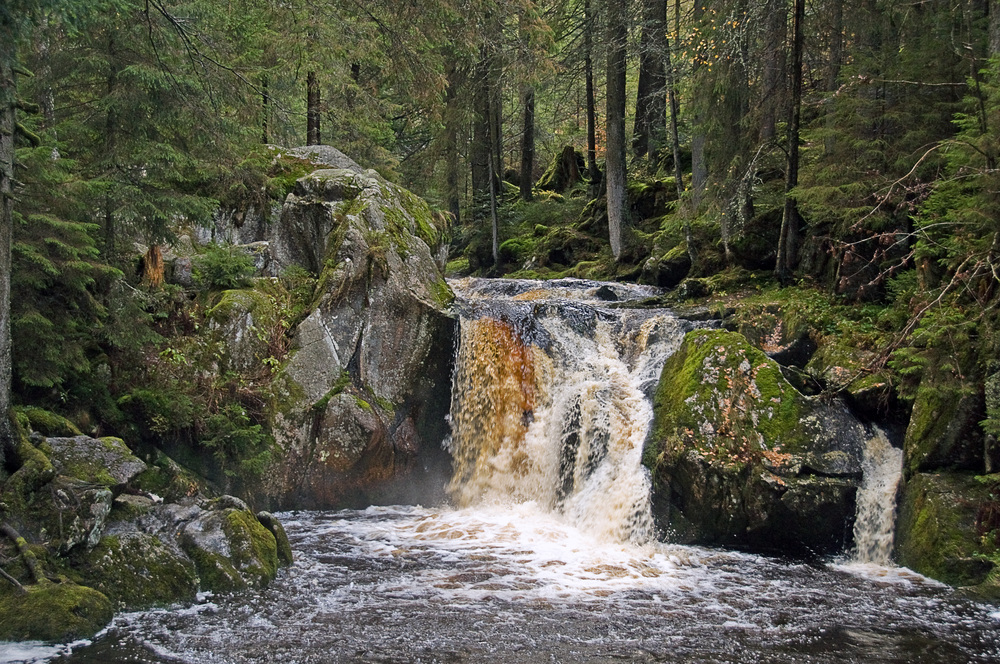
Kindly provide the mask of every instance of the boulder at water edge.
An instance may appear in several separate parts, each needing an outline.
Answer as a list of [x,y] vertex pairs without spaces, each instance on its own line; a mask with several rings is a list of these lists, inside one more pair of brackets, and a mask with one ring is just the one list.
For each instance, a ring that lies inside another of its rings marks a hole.
[[422,479],[439,496],[448,464],[439,446],[446,433],[445,417],[449,403],[454,321],[445,311],[453,296],[431,251],[441,244],[441,232],[424,201],[373,173],[350,169],[324,169],[300,179],[286,201],[270,242],[277,268],[303,267],[319,279],[315,306],[295,330],[294,350],[284,372],[288,387],[285,402],[272,424],[279,454],[262,491],[269,503],[280,508],[331,508],[387,501],[418,501],[437,497],[419,493]]
[[[283,528],[271,514],[254,515],[243,501],[227,496],[210,500],[192,495],[167,503],[139,488],[157,471],[133,455],[121,439],[79,436],[46,438],[40,434],[22,435],[19,430],[8,466],[14,472],[2,483],[0,563],[9,578],[0,581],[0,640],[63,641],[92,635],[110,620],[115,610],[137,609],[193,600],[199,590],[222,591],[263,586],[275,577],[279,564],[291,564],[291,552]],[[170,489],[178,483],[169,479],[163,486]]]
[[644,463],[653,473],[655,516],[671,541],[797,554],[822,554],[841,550],[849,541],[861,468],[862,447],[869,433],[842,407],[802,396],[783,376],[777,364],[738,333],[705,329],[689,332],[679,350],[665,363],[655,398],[655,422],[644,452]]

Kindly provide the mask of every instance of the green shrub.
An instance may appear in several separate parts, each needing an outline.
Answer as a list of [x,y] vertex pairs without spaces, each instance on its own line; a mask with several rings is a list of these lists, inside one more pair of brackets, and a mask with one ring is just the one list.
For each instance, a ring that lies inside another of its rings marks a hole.
[[255,270],[253,258],[243,251],[233,246],[209,245],[204,253],[196,259],[194,266],[194,277],[197,283],[204,288],[220,290],[242,288],[251,285]]

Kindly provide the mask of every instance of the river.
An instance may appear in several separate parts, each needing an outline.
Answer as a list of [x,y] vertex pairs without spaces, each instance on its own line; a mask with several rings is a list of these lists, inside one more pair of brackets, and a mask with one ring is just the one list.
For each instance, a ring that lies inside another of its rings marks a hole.
[[455,459],[448,507],[384,506],[358,511],[281,513],[297,560],[265,591],[227,596],[202,595],[196,605],[124,614],[93,641],[59,646],[10,645],[0,661],[79,663],[169,662],[234,664],[332,662],[516,664],[626,662],[770,663],[935,663],[1000,662],[1000,608],[965,599],[951,589],[891,564],[892,516],[901,458],[882,434],[873,437],[855,536],[861,546],[841,559],[809,562],[663,543],[670,533],[657,532],[649,506],[650,480],[639,460],[652,415],[650,396],[664,362],[693,324],[665,310],[617,308],[609,303],[649,295],[640,287],[571,281],[553,283],[471,280],[454,283],[462,322],[453,389],[451,437],[443,443]]

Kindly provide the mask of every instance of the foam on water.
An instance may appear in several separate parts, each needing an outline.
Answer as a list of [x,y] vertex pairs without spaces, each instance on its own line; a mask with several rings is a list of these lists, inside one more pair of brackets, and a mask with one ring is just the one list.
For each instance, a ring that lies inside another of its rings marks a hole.
[[639,460],[653,414],[649,394],[667,357],[674,352],[691,326],[665,310],[610,309],[602,298],[618,300],[645,297],[653,291],[639,287],[574,280],[552,283],[495,280],[466,280],[452,284],[461,301],[461,328],[453,391],[451,452],[457,468],[449,490],[460,506],[530,503],[558,514],[596,541],[645,543],[653,539],[654,529],[649,503],[650,481]]

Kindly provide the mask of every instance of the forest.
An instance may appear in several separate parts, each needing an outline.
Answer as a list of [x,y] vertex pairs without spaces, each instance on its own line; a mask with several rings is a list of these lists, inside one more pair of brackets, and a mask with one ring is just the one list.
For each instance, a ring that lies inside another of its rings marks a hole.
[[[1000,544],[1000,339],[997,334],[1000,268],[1000,8],[987,0],[900,2],[889,0],[641,0],[4,0],[0,15],[0,412],[16,412],[1,425],[7,474],[18,457],[15,428],[123,437],[137,451],[211,459],[213,479],[235,491],[263,473],[274,443],[269,418],[281,396],[280,370],[292,349],[292,333],[315,299],[321,275],[292,269],[258,288],[268,311],[256,328],[267,355],[253,367],[225,368],[211,316],[230,304],[226,294],[253,283],[254,256],[215,240],[211,230],[223,216],[236,227],[279,206],[312,164],[287,153],[298,145],[329,145],[428,202],[434,243],[446,249],[448,276],[574,277],[643,283],[670,289],[661,302],[735,309],[739,326],[777,324],[778,337],[809,336],[825,356],[825,369],[800,371],[801,390],[851,399],[863,415],[905,431],[914,408],[930,412],[923,427],[957,422],[956,442],[933,466],[977,473],[988,496],[974,516],[977,541],[993,556]],[[178,256],[189,261],[191,280],[182,286],[175,275]],[[907,473],[929,470],[914,460]]]

